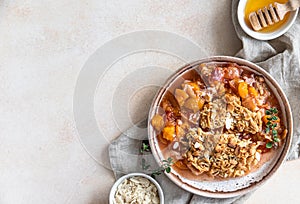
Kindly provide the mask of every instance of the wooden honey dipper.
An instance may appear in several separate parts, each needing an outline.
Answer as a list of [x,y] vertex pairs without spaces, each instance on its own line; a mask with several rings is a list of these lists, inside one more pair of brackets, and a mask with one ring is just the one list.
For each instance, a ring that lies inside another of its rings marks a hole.
[[251,24],[251,25],[255,31],[258,31],[264,28],[272,25],[277,22],[281,21],[288,12],[293,11],[300,7],[300,0],[289,0],[286,4],[282,4],[275,2],[274,2],[273,6],[271,3],[270,5],[256,11],[250,13],[248,17]]

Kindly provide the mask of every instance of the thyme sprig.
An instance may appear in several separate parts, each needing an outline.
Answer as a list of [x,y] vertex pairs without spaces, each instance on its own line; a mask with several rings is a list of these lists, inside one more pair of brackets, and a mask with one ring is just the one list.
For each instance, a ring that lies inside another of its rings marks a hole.
[[272,141],[271,141],[266,144],[266,148],[272,148],[273,146],[277,146],[280,141],[280,139],[278,137],[278,133],[276,129],[275,128],[277,127],[277,123],[274,122],[278,121],[278,116],[275,115],[279,112],[278,111],[277,108],[273,107],[275,108],[271,108],[267,110],[266,111],[267,119],[268,121],[266,125],[266,129],[265,131],[268,135],[271,131],[272,139]]
[[[162,162],[161,166],[156,169],[152,170],[150,169],[151,165],[149,163],[148,165],[146,161],[143,157],[141,161],[142,168],[143,170],[151,172],[150,175],[151,177],[155,178],[156,175],[159,175],[163,173],[163,172],[170,173],[171,171],[171,167],[173,164],[174,163],[172,158],[170,157],[165,160],[162,160]],[[140,149],[140,153],[143,154],[146,152],[150,152],[151,151],[150,146],[148,142],[149,141],[143,141]]]
[[173,159],[170,157],[168,158],[167,159],[162,161],[162,165],[158,168],[154,170],[151,174],[151,177],[155,178],[156,175],[159,175],[164,172],[169,173],[171,172],[171,167],[173,164]]

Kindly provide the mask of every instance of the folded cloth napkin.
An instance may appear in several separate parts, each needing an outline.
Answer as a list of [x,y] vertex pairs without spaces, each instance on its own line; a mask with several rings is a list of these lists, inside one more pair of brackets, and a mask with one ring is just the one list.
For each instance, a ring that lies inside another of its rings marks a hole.
[[[300,106],[298,105],[300,97],[300,65],[299,61],[300,45],[300,17],[298,16],[297,20],[290,30],[282,36],[276,39],[269,41],[258,41],[246,35],[239,26],[236,15],[238,0],[232,0],[232,18],[237,34],[241,40],[244,48],[238,52],[237,56],[256,63],[269,72],[274,77],[284,90],[290,102],[292,108],[294,120],[294,134],[292,147],[289,155],[289,159],[294,159],[299,157],[299,149],[298,149],[300,134]],[[111,143],[109,147],[109,154],[111,166],[116,178],[131,172],[140,172],[149,173],[149,171],[159,168],[154,159],[151,153],[140,153],[140,148],[142,145],[143,140],[147,140],[147,122],[145,120],[121,134],[118,138]],[[155,177],[164,190],[165,200],[166,203],[191,203],[189,204],[198,203],[242,203],[251,195],[249,194],[232,198],[222,199],[218,199],[210,198],[194,195],[181,189],[167,178],[164,174]],[[145,165],[149,168],[146,171]]]

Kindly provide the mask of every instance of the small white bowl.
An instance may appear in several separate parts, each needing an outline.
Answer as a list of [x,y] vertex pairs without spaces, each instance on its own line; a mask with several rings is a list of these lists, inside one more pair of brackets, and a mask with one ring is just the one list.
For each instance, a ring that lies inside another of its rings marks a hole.
[[114,184],[111,189],[109,197],[109,204],[114,204],[114,198],[116,191],[117,188],[125,179],[138,176],[141,177],[143,177],[147,179],[155,185],[158,191],[159,196],[160,204],[164,204],[164,195],[162,189],[156,180],[154,179],[150,176],[146,174],[142,173],[132,173],[125,175],[118,179]]
[[245,8],[247,1],[248,0],[240,0],[238,5],[237,14],[238,20],[240,25],[245,32],[250,36],[259,40],[270,40],[278,37],[284,34],[292,25],[296,19],[298,12],[299,9],[296,10],[291,12],[289,18],[286,23],[276,30],[271,32],[257,32],[247,25],[245,21]]

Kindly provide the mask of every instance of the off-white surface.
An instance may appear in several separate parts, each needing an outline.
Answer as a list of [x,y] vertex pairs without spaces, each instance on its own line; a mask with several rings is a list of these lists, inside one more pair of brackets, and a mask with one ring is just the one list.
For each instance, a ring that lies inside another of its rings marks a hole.
[[295,204],[300,203],[299,189],[300,181],[300,175],[299,171],[300,167],[300,159],[292,161],[286,162],[278,171],[275,175],[253,194],[244,204],[252,204],[256,203],[263,204],[270,204],[268,203],[277,204],[287,203],[290,204]]
[[[81,145],[75,125],[73,113],[73,95],[77,77],[81,69],[88,58],[98,48],[105,43],[124,33],[140,30],[151,29],[167,31],[180,35],[202,46],[205,51],[205,55],[234,55],[241,47],[232,26],[230,10],[231,4],[229,0],[197,1],[143,1],[139,0],[123,1],[100,1],[92,0],[78,1],[74,0],[54,1],[37,1],[29,0],[19,1],[5,0],[0,2],[0,121],[0,203],[107,203],[110,188],[114,181],[112,172],[95,162]],[[123,76],[122,70],[135,66],[141,66],[154,60],[160,65],[178,67],[184,63],[169,56],[158,56],[154,53],[140,53],[125,58],[115,65],[105,79],[112,83]],[[292,175],[300,177],[296,171],[290,171],[295,166],[300,167],[298,161],[284,165],[279,176],[274,178],[275,182],[286,186],[286,188],[276,188],[273,197],[286,200],[286,197],[278,195],[286,192],[289,196],[296,195],[296,191],[287,190],[289,181],[285,179]],[[100,107],[95,107],[95,113],[100,125],[112,139],[117,137],[121,130],[113,126],[112,118]],[[137,120],[147,114],[145,108],[138,103],[130,107],[132,114],[133,120]],[[264,198],[261,191],[257,191],[248,202],[257,202]],[[98,90],[95,97],[97,101],[104,92]],[[270,181],[264,189],[271,191]],[[102,163],[107,164],[108,158],[104,157]],[[297,178],[291,182],[297,183]]]

